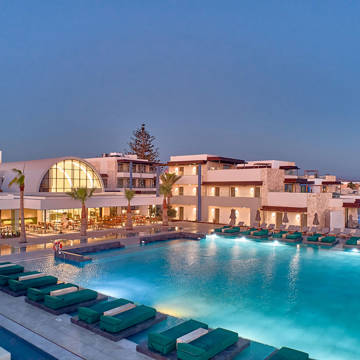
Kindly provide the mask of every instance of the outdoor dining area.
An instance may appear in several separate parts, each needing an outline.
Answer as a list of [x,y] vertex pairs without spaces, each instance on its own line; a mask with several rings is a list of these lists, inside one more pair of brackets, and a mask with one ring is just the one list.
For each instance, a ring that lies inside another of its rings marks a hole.
[[[25,226],[28,234],[38,236],[45,235],[70,233],[75,232],[79,232],[81,227],[81,209],[64,209],[62,210],[45,210],[36,214],[31,214],[31,216],[25,216]],[[88,208],[88,230],[99,230],[125,227],[127,216],[125,209],[94,209]],[[0,238],[14,238],[19,236],[19,228],[14,225],[18,222],[13,219],[7,219],[0,222]],[[139,210],[135,209],[132,212],[133,225],[145,225],[157,223],[159,219],[148,214],[147,215],[141,214]]]

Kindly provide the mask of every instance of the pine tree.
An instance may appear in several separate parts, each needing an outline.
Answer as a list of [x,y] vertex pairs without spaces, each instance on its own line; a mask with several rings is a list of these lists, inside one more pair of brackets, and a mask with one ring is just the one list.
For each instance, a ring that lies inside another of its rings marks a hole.
[[158,148],[154,146],[155,137],[151,135],[145,128],[145,124],[142,124],[140,128],[134,131],[129,143],[128,144],[130,149],[128,153],[131,154],[135,154],[141,159],[145,159],[151,161],[159,161],[159,155]]

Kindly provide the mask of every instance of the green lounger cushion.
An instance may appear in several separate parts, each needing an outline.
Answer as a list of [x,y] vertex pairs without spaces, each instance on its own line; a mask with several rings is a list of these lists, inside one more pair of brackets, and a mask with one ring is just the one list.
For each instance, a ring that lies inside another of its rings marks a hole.
[[216,329],[208,333],[189,343],[178,343],[177,354],[178,358],[182,360],[207,360],[211,358],[224,350],[238,341],[238,334],[235,332],[220,328]]
[[7,261],[5,262],[0,262],[0,266],[8,264],[13,264],[11,262]]
[[191,319],[160,333],[152,333],[148,334],[148,347],[163,354],[167,354],[172,351],[176,349],[176,340],[180,337],[193,331],[200,328],[208,329],[208,325]]
[[319,236],[320,238],[321,234],[315,234],[313,235],[308,237],[307,240],[308,241],[313,242],[315,242],[319,241]]
[[336,237],[334,236],[327,236],[321,239],[322,244],[323,243],[332,243],[336,242]]
[[227,226],[224,226],[220,228],[215,229],[215,232],[221,232],[219,233],[223,232],[223,230],[231,228],[231,226],[229,225],[225,225]]
[[287,231],[281,230],[283,231],[276,232],[278,233],[273,233],[272,236],[274,238],[282,238],[284,234],[286,234],[289,232]]
[[4,275],[0,275],[0,286],[6,286],[8,283],[9,279],[13,279],[18,280],[19,277],[22,276],[30,275],[40,273],[37,271],[33,271],[29,272],[19,272],[14,274]]
[[240,232],[240,228],[238,227],[234,227],[232,228],[226,229],[222,232],[225,233],[236,233]]
[[101,316],[100,321],[100,328],[111,333],[116,333],[149,319],[156,316],[156,309],[143,305],[141,305],[134,308],[117,315],[113,316]]
[[286,239],[300,239],[302,238],[302,234],[299,232],[294,232],[294,233],[286,235]]
[[270,231],[266,229],[262,229],[264,230],[257,231],[252,234],[254,236],[267,236],[269,232]]
[[104,312],[129,303],[133,303],[134,302],[124,299],[120,298],[115,300],[104,302],[99,303],[94,305],[90,307],[79,307],[78,310],[78,314],[79,320],[81,320],[89,324],[92,324],[99,321]]
[[[22,272],[24,271],[24,267],[20,265],[10,263],[9,266],[4,267],[0,268],[0,275],[5,275]],[[5,263],[4,265],[6,265]]]
[[283,347],[278,351],[274,354],[274,355],[270,357],[270,360],[307,360],[309,359],[309,355],[307,353],[295,350],[290,348],[284,347]]
[[95,300],[99,294],[97,292],[89,289],[84,289],[78,291],[58,296],[45,295],[44,300],[44,305],[54,310],[57,310],[69,306],[78,304],[87,301]]
[[45,296],[45,295],[49,295],[52,291],[64,289],[70,287],[77,287],[78,289],[78,286],[70,283],[63,283],[59,284],[53,285],[47,287],[38,289],[39,288],[29,288],[27,291],[27,295],[28,299],[29,299],[36,302],[43,301]]
[[250,235],[252,231],[256,231],[258,229],[256,228],[253,228],[240,232],[240,234],[245,235]]
[[346,241],[346,244],[349,245],[357,245],[357,241],[360,240],[360,237],[352,237]]
[[45,276],[37,278],[36,278],[20,281],[12,279],[9,279],[8,284],[9,282],[9,287],[12,291],[17,292],[19,292],[27,289],[33,287],[37,288],[38,287],[43,287],[53,285],[57,283],[57,278],[53,276]]

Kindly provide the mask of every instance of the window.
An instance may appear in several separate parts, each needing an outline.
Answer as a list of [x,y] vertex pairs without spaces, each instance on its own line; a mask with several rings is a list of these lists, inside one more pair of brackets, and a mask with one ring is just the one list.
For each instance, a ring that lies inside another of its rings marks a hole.
[[179,172],[177,173],[181,176],[184,175],[184,167],[179,167]]
[[256,186],[255,189],[254,197],[256,198],[260,198],[261,192],[261,188],[258,186]]
[[138,186],[137,187],[141,188],[145,188],[145,179],[138,179]]
[[327,187],[328,186],[324,185],[322,187],[322,192],[325,193],[327,192]]
[[230,190],[230,196],[232,197],[236,197],[236,188],[235,187],[231,187]]
[[184,188],[183,187],[179,187],[179,195],[182,196],[184,195]]
[[103,177],[102,178],[105,189],[106,188],[108,187],[108,179]]
[[129,172],[129,163],[118,163],[118,172]]
[[73,159],[61,161],[53,165],[45,174],[41,182],[39,190],[41,192],[68,192],[75,188],[83,187],[88,188],[102,189],[102,183],[98,175],[86,162]]
[[285,192],[293,192],[293,184],[285,184]]
[[117,188],[124,188],[129,187],[130,182],[129,179],[130,178],[117,178]]
[[220,188],[219,187],[215,187],[215,196],[218,196],[216,197],[220,196]]

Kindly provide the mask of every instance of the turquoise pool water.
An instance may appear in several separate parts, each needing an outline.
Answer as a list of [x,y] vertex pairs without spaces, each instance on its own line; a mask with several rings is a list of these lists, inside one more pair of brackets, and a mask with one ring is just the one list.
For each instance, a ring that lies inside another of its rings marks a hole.
[[54,357],[44,352],[11,332],[0,326],[0,346],[6,350],[11,353],[11,359],[14,360],[57,360]]
[[155,307],[161,311],[180,317],[192,317],[206,322],[212,327],[220,326],[234,330],[244,337],[275,346],[290,346],[310,353],[311,357],[325,360],[360,359],[360,253],[327,250],[268,242],[257,242],[252,240],[224,238],[212,235],[201,241],[179,241],[154,244],[136,248],[99,253],[92,262],[82,267],[56,262],[51,258],[23,262],[27,268],[38,269],[55,275],[64,280],[71,281],[116,297],[124,297]]

